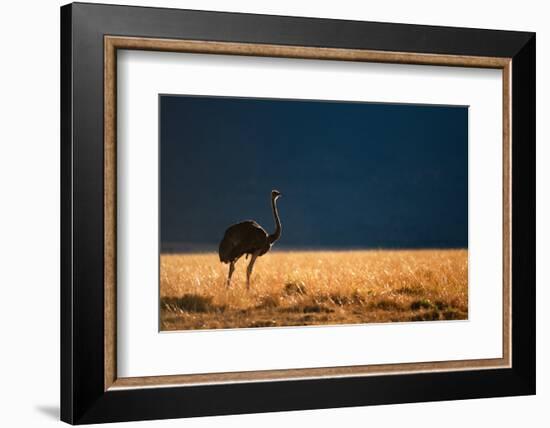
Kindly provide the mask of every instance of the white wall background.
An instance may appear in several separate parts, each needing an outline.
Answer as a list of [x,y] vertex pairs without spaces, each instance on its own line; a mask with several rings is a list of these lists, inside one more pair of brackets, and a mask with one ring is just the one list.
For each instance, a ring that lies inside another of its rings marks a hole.
[[[29,0],[24,2],[4,2],[0,8],[1,55],[0,78],[0,196],[2,203],[0,214],[0,329],[0,420],[3,427],[42,427],[58,424],[59,389],[59,12],[60,0]],[[530,0],[517,1],[495,0],[482,2],[475,0],[447,3],[437,0],[388,0],[383,2],[267,0],[262,2],[242,0],[166,0],[120,1],[127,4],[348,19],[537,31],[537,142],[537,250],[538,396],[309,411],[150,422],[139,423],[143,426],[229,427],[330,426],[391,426],[424,427],[428,424],[460,428],[489,424],[500,427],[543,426],[549,419],[546,407],[550,404],[549,331],[550,314],[545,303],[550,300],[550,293],[546,286],[550,281],[549,247],[550,229],[544,219],[550,218],[550,157],[548,116],[549,74],[550,30],[545,2]]]

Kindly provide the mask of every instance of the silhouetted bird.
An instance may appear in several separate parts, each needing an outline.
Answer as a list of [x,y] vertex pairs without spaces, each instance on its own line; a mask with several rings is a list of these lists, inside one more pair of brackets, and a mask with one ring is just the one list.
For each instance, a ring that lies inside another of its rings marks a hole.
[[269,234],[259,225],[255,221],[249,220],[231,226],[227,229],[219,246],[219,257],[221,262],[230,264],[227,282],[227,287],[230,287],[231,278],[235,268],[235,264],[242,255],[252,255],[247,270],[247,289],[250,289],[250,278],[254,264],[257,258],[268,252],[273,244],[281,237],[281,224],[277,209],[276,201],[282,194],[276,190],[272,190],[271,195],[272,210],[275,223],[275,230],[273,234]]

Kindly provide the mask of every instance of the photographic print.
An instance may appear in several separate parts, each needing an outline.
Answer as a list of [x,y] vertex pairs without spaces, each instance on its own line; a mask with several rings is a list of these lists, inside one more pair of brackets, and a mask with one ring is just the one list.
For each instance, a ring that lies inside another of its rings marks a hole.
[[159,98],[160,202],[160,254],[159,287],[160,331],[164,331],[458,320],[468,319],[468,107],[457,106],[200,96],[161,94]]

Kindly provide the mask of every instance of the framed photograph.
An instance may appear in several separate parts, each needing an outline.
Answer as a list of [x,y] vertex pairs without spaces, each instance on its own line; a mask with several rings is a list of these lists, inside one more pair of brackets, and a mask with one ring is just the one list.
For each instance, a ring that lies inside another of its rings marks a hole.
[[61,420],[75,424],[535,394],[535,37],[533,33],[75,3],[61,8],[61,189],[62,197],[61,368]]

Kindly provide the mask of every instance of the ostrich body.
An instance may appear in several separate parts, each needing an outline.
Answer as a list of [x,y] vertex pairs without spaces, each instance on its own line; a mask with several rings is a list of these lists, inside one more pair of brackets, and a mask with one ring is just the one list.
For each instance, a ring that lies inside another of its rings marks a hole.
[[276,190],[271,191],[271,201],[275,227],[274,233],[268,234],[262,227],[252,220],[245,221],[232,225],[227,229],[219,246],[219,256],[221,263],[230,263],[227,281],[227,287],[230,287],[231,278],[235,268],[235,264],[239,258],[246,254],[252,256],[247,269],[247,288],[250,289],[250,278],[256,259],[269,251],[274,243],[280,238],[282,229],[280,219],[278,213],[276,201],[282,194]]

